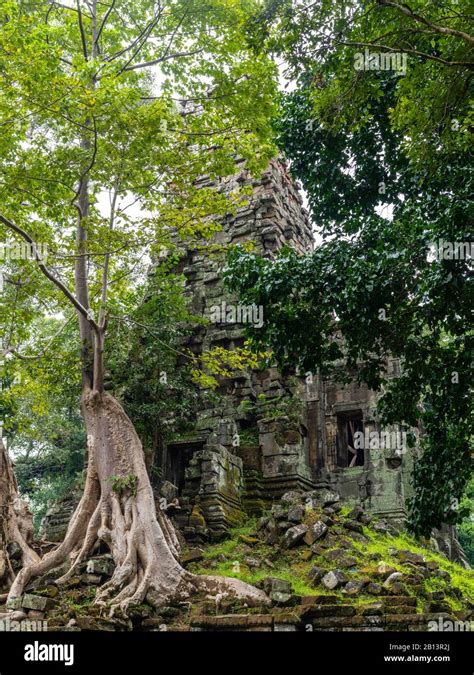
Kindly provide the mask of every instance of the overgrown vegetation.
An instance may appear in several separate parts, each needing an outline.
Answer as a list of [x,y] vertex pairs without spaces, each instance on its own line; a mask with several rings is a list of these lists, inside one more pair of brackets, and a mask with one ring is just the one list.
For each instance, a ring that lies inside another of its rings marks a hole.
[[[229,257],[228,283],[244,302],[263,306],[266,319],[262,328],[251,332],[255,349],[271,348],[279,366],[299,366],[302,371],[334,375],[343,361],[346,373],[357,370],[358,380],[383,393],[379,408],[381,424],[423,428],[422,453],[415,465],[409,523],[414,533],[426,535],[442,523],[460,523],[467,515],[462,497],[472,473],[473,426],[472,409],[472,262],[471,258],[473,173],[472,166],[472,36],[459,30],[464,21],[457,2],[434,3],[423,0],[416,3],[418,12],[432,27],[426,32],[412,10],[396,3],[369,2],[366,9],[340,1],[311,5],[283,0],[269,3],[250,25],[256,51],[271,49],[283,57],[297,88],[281,97],[280,113],[274,122],[281,149],[291,161],[292,174],[302,182],[321,241],[312,255],[300,256],[288,248],[273,261],[237,249]],[[358,70],[356,60],[366,49],[377,57],[398,53],[407,62],[404,71],[371,65]],[[386,372],[388,354],[401,360],[401,376],[388,381]],[[468,254],[454,253],[457,242]],[[452,247],[444,254],[443,241]]]
[[[287,550],[266,544],[256,537],[257,519],[250,519],[241,527],[233,529],[226,540],[205,547],[203,562],[191,564],[193,571],[203,574],[210,573],[238,578],[256,585],[268,576],[290,582],[296,595],[335,595],[341,601],[359,604],[374,603],[378,598],[363,592],[354,597],[349,596],[341,590],[327,590],[320,584],[311,584],[307,576],[315,565],[328,571],[337,567],[337,563],[331,563],[325,555],[333,550],[341,550],[338,544],[328,546],[319,554],[308,555],[307,546]],[[474,573],[449,560],[443,555],[423,545],[408,533],[386,534],[374,529],[375,519],[372,524],[364,526],[365,541],[361,542],[351,538],[347,530],[341,529],[339,533],[347,554],[354,558],[356,562],[350,573],[351,580],[371,580],[380,583],[381,577],[377,570],[379,563],[383,561],[393,570],[409,575],[410,569],[397,558],[397,553],[401,551],[422,555],[425,560],[434,562],[448,576],[423,579],[420,588],[406,584],[407,594],[417,597],[418,611],[422,611],[423,606],[432,591],[439,590],[443,592],[449,605],[455,612],[474,602]],[[350,507],[344,507],[336,517],[330,516],[342,524],[350,511]],[[321,512],[316,510],[306,515],[313,522],[321,517]],[[248,545],[249,536],[255,543]]]

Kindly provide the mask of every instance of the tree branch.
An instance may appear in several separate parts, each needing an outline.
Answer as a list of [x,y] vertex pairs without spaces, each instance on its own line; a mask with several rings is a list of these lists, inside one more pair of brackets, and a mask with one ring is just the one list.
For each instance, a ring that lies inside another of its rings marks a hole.
[[110,15],[113,10],[116,3],[116,0],[112,0],[112,2],[107,11],[105,15],[97,32],[97,34],[95,40],[96,45],[98,45],[102,32],[107,23],[108,19]]
[[171,36],[163,56],[166,57],[169,53],[176,35],[184,21],[189,11],[189,8],[186,8],[185,12],[183,14],[177,24]]
[[90,318],[87,310],[61,280],[54,275],[45,264],[39,254],[35,243],[32,237],[24,230],[9,219],[0,214],[0,221],[8,228],[20,236],[32,246],[32,250],[35,255],[35,259],[42,273],[55,285],[61,290],[64,295],[80,314],[85,317],[93,329],[97,332],[98,326],[94,320]]
[[416,13],[406,4],[401,5],[390,0],[378,0],[378,3],[383,6],[392,7],[414,20],[427,26],[436,32],[461,38],[471,45],[474,45],[474,38],[465,32],[436,24]]
[[144,62],[127,67],[121,70],[120,72],[130,71],[152,66],[157,65],[165,61],[175,58],[180,58],[194,55],[203,52],[205,48],[201,48],[187,52],[179,52],[160,57],[154,60],[148,62]]
[[400,47],[392,47],[385,45],[369,42],[349,41],[351,42],[340,42],[339,44],[346,46],[367,47],[371,47],[383,50],[387,52],[399,52],[416,55],[442,64],[451,67],[465,67],[470,69],[474,69],[474,62],[458,61],[449,61],[417,50]]
[[73,314],[60,328],[53,336],[41,353],[36,355],[29,355],[21,354],[17,349],[13,348],[8,348],[3,350],[2,356],[7,356],[5,355],[11,354],[17,358],[24,361],[34,361],[39,360],[45,356],[54,343],[56,339],[60,336],[65,329],[71,322],[75,315]]
[[76,0],[77,6],[78,20],[80,31],[82,46],[83,54],[86,61],[88,60],[88,53],[85,33],[83,24],[81,7],[80,6],[80,0]]
[[124,323],[130,323],[143,329],[147,331],[155,340],[161,344],[166,348],[187,359],[193,362],[196,362],[196,359],[194,355],[190,356],[190,355],[178,350],[162,340],[158,338],[155,330],[151,327],[145,324],[136,321],[130,318],[126,317],[120,317],[112,314],[111,318]]
[[[126,53],[132,49],[143,40],[143,41],[133,55],[125,65],[126,67],[130,62],[141,50],[151,32],[161,18],[161,7],[159,7],[158,12],[139,34],[132,43],[125,47],[106,59],[107,62],[111,62],[120,56]],[[119,72],[119,75],[122,71],[122,68]]]
[[[51,9],[56,8],[54,7],[63,9],[77,13],[78,11],[76,8],[72,7],[66,5],[56,1],[57,0],[53,0],[53,2],[51,2]],[[90,18],[87,14],[84,15]]]

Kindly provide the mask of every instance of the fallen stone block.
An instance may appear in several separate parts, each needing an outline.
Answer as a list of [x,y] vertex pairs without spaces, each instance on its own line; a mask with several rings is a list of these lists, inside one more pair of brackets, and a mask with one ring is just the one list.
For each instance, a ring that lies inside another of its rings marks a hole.
[[321,521],[317,521],[308,527],[307,531],[304,535],[304,542],[308,545],[312,545],[318,540],[324,537],[328,530],[328,526]]
[[288,549],[293,547],[299,544],[302,540],[308,530],[307,526],[303,524],[289,528],[285,533],[283,540],[283,546]]
[[43,612],[47,610],[52,608],[56,603],[54,599],[45,597],[38,596],[31,594],[25,594],[22,600],[21,605],[23,609],[34,610]]
[[191,563],[200,561],[204,558],[203,554],[203,550],[199,548],[193,548],[184,552],[181,556],[181,563],[185,566]]
[[104,556],[104,557],[90,559],[87,563],[86,572],[88,574],[97,575],[101,575],[111,577],[114,571],[115,567],[114,563],[112,559]]
[[322,579],[322,584],[330,590],[337,588],[347,583],[347,578],[345,574],[340,570],[335,570],[327,573]]

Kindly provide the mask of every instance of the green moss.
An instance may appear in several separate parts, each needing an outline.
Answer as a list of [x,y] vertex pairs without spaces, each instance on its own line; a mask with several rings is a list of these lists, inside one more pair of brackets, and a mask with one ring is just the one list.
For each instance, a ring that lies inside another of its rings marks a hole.
[[59,605],[51,612],[50,617],[59,616],[65,613],[67,614],[72,610],[76,615],[87,616],[90,612],[91,606],[95,598],[96,592],[96,587],[85,587],[85,588],[69,590],[61,596]]
[[237,552],[237,550],[239,547],[239,541],[231,539],[227,539],[213,546],[206,549],[203,555],[205,559],[209,560],[213,560],[223,555],[230,556]]
[[[474,573],[449,560],[441,554],[426,547],[406,532],[402,532],[394,536],[381,534],[369,527],[364,527],[364,534],[370,541],[366,544],[354,542],[355,547],[362,553],[379,553],[386,562],[399,571],[406,572],[406,567],[399,562],[396,558],[390,555],[389,549],[406,550],[422,555],[428,561],[435,561],[439,567],[451,576],[448,584],[445,579],[433,577],[425,582],[425,589],[429,591],[442,590],[451,595],[458,590],[469,602],[474,602]],[[452,603],[454,609],[462,609],[462,604],[453,596],[447,600]]]
[[307,509],[304,516],[303,521],[305,525],[310,526],[319,520],[320,520],[321,516],[321,509],[315,509],[309,508],[311,509]]
[[[250,547],[240,539],[240,535],[255,536],[256,519],[248,519],[244,525],[232,529],[227,539],[207,547],[204,556],[204,563],[191,565],[190,569],[196,573],[209,574],[210,566],[214,575],[234,577],[254,585],[269,576],[290,582],[296,595],[336,595],[339,600],[356,606],[377,603],[381,598],[362,593],[355,597],[346,595],[341,591],[328,591],[320,585],[313,589],[308,582],[308,573],[314,565],[329,570],[338,565],[327,560],[325,555],[313,556],[309,561],[301,558],[302,551],[308,551],[308,547],[299,547],[289,550],[283,550],[260,541]],[[356,559],[357,568],[350,571],[351,578],[355,580],[368,576],[380,583],[377,573],[378,560],[370,561],[369,556],[373,554],[396,570],[406,574],[407,568],[393,553],[392,549],[409,551],[423,555],[425,559],[437,562],[440,568],[450,575],[449,581],[440,577],[432,576],[424,581],[422,591],[407,585],[407,592],[418,599],[416,611],[422,612],[426,604],[428,593],[441,590],[446,594],[446,600],[454,611],[466,608],[466,601],[474,602],[474,573],[449,561],[442,555],[433,551],[406,533],[400,533],[395,536],[378,532],[370,525],[364,527],[364,534],[368,541],[364,543],[351,538],[352,548],[344,553]],[[334,516],[335,525],[329,529],[334,537],[350,538],[350,534],[339,527],[351,510],[351,506],[343,505],[341,511]],[[304,522],[308,525],[321,518],[320,508],[306,512]],[[262,564],[257,569],[246,565],[246,558],[255,558]],[[337,545],[325,550],[325,554],[331,550],[341,549]]]

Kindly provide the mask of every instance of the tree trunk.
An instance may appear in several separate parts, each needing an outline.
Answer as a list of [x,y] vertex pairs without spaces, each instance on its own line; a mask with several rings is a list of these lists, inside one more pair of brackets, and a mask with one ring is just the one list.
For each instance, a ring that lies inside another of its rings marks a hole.
[[0,437],[0,591],[8,589],[14,580],[15,574],[13,560],[18,564],[29,565],[39,562],[39,556],[31,549],[30,544],[33,538],[33,525],[31,515],[25,502],[18,497],[17,486],[11,462],[6,449]]
[[172,524],[160,509],[156,510],[154,497],[146,469],[141,443],[131,422],[118,402],[108,393],[89,390],[83,394],[81,405],[87,432],[89,459],[85,492],[71,521],[64,540],[57,549],[48,554],[39,562],[25,566],[17,577],[10,591],[10,598],[20,597],[31,578],[45,573],[67,562],[70,570],[58,581],[63,583],[72,575],[80,562],[84,561],[99,542],[106,542],[116,565],[112,578],[98,590],[95,602],[105,607],[110,605],[112,615],[118,607],[125,613],[129,607],[146,601],[153,606],[160,607],[174,601],[188,599],[194,593],[201,591],[215,598],[234,597],[253,605],[268,604],[269,600],[262,591],[235,579],[194,575],[186,571],[179,563],[179,544]]

